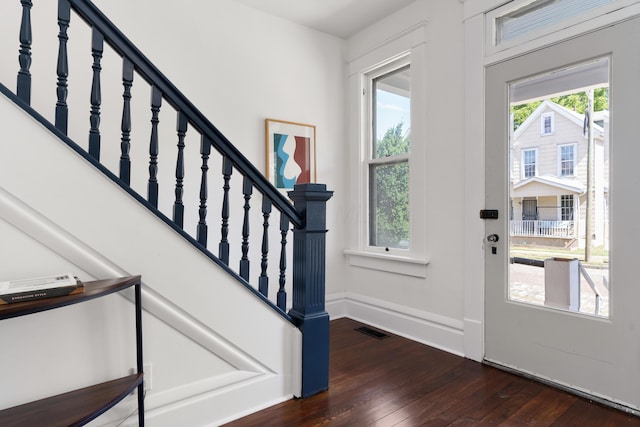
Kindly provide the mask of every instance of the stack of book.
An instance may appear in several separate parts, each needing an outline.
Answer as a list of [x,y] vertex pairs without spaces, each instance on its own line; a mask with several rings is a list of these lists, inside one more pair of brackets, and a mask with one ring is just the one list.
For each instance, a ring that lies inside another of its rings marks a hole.
[[71,274],[63,274],[63,275],[34,278],[10,281],[0,282],[0,305],[22,302],[39,299],[77,294],[84,292],[84,284]]

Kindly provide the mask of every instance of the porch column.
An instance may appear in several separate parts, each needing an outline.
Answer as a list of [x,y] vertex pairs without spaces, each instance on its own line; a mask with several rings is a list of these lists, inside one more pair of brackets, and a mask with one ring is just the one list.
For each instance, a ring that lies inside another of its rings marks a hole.
[[329,373],[329,316],[325,309],[326,210],[326,202],[332,197],[333,191],[327,191],[325,184],[297,184],[289,194],[297,210],[303,214],[304,228],[294,230],[293,255],[293,306],[289,313],[302,333],[302,397],[308,397],[328,389]]

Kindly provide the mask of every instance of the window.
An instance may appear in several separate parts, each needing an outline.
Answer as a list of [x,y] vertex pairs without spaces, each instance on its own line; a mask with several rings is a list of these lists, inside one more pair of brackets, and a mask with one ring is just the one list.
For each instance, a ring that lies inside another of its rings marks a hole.
[[561,218],[563,221],[572,220],[574,219],[573,213],[574,211],[574,205],[573,207],[574,200],[573,195],[561,195]]
[[512,40],[516,39],[554,25],[616,1],[615,0],[537,0],[520,2],[521,6],[514,9],[511,3],[504,7],[505,11],[501,13],[498,10],[495,20],[496,31],[494,43],[497,45]]
[[369,229],[368,238],[370,246],[383,248],[408,249],[410,245],[409,187],[410,178],[409,169],[411,124],[410,119],[411,91],[410,64],[399,66],[395,63],[396,67],[386,67],[379,72],[370,74],[372,127],[368,162]]
[[522,175],[523,179],[533,177],[537,175],[537,149],[527,149],[522,151]]
[[541,135],[550,135],[554,133],[554,113],[552,112],[548,112],[550,113],[545,113],[541,115]]
[[575,152],[576,148],[575,144],[570,144],[568,145],[562,145],[558,147],[559,171],[560,176],[575,176]]
[[422,24],[413,29],[354,57],[349,63],[349,96],[351,116],[349,123],[349,177],[350,185],[349,246],[345,251],[351,266],[409,276],[425,278],[429,261],[427,224],[429,220],[427,193],[430,183],[427,178],[427,153],[431,146],[427,126],[436,126],[431,115],[426,115],[428,105],[427,64],[428,52],[426,38],[429,33]]

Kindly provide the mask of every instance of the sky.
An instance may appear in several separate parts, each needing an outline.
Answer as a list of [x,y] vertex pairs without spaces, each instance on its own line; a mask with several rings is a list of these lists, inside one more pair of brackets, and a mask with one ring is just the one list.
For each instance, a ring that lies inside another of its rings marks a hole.
[[389,128],[395,127],[399,122],[403,122],[403,132],[406,133],[410,128],[410,98],[404,97],[387,92],[379,90],[376,95],[377,121],[378,121],[377,132],[377,140],[381,139]]

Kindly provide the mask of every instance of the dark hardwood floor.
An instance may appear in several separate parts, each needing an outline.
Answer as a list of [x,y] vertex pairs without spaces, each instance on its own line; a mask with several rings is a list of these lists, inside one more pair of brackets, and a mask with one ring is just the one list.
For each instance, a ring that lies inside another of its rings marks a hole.
[[291,400],[227,424],[227,426],[388,426],[580,426],[640,426],[640,418],[587,400],[554,388],[390,334],[387,338],[377,339],[354,330],[365,325],[349,319],[339,319],[331,322],[330,385],[328,391],[306,399]]

